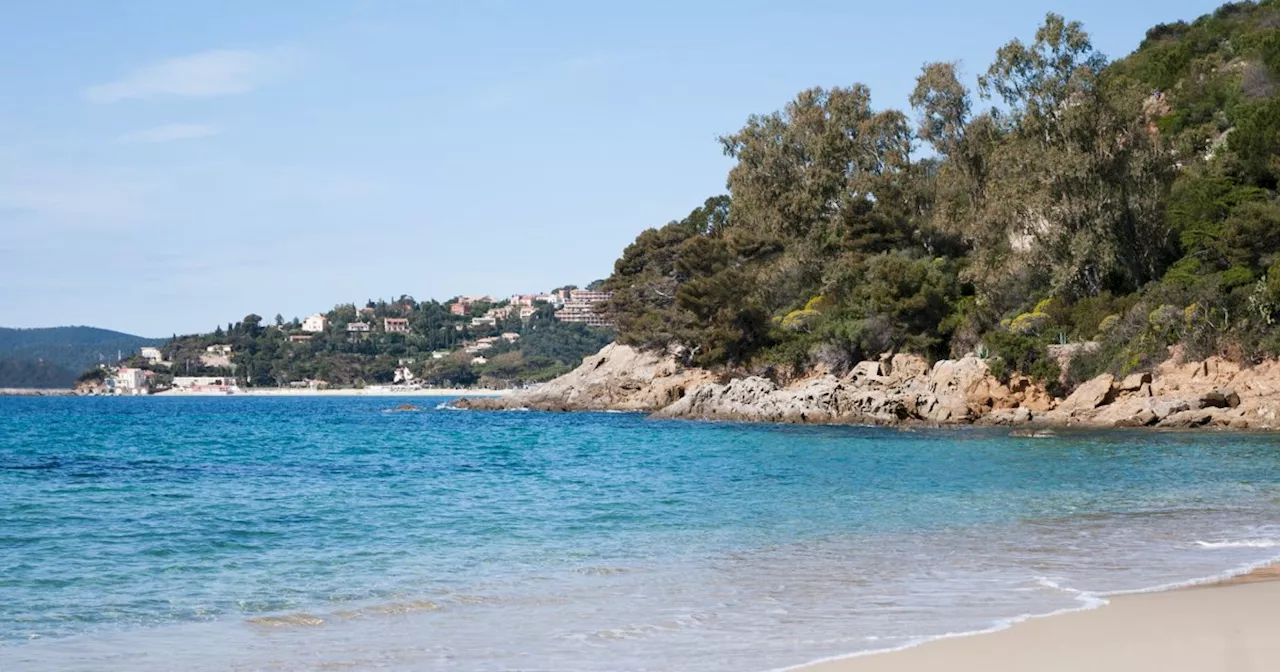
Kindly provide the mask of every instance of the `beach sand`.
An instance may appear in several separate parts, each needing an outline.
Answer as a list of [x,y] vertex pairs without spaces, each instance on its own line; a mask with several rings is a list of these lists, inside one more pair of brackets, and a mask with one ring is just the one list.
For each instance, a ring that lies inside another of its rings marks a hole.
[[1273,566],[1215,584],[1164,592],[1117,596],[1102,608],[1032,619],[994,633],[942,639],[901,651],[823,662],[802,668],[802,672],[1124,672],[1272,672],[1280,669],[1280,567]]

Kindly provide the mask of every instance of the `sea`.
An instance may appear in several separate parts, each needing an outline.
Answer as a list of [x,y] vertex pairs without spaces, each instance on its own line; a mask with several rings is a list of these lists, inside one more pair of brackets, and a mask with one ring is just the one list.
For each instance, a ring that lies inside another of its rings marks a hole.
[[1013,435],[1006,429],[900,429],[659,421],[640,414],[462,411],[426,398],[236,397],[0,398],[0,669],[10,672],[56,670],[327,670],[770,671],[823,659],[910,647],[940,637],[999,629],[1028,618],[1100,606],[1116,594],[1163,589],[1229,576],[1280,559],[1280,437],[1265,434],[1173,433],[1139,430]]

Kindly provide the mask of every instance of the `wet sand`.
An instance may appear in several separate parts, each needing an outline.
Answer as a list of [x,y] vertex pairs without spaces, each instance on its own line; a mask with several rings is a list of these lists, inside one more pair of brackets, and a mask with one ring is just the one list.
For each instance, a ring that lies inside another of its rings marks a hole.
[[1166,672],[1267,672],[1280,669],[1280,565],[1275,565],[1213,584],[1163,592],[1117,596],[1102,608],[1028,620],[998,632],[937,640],[906,650],[824,662],[804,667],[802,672],[1133,672],[1151,670]]

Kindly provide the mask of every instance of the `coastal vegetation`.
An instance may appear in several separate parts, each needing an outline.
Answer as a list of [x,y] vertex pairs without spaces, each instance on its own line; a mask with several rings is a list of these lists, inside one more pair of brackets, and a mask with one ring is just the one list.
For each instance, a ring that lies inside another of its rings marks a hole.
[[[1280,353],[1280,200],[1280,1],[1230,3],[1199,20],[1154,26],[1134,53],[1114,62],[1095,50],[1083,25],[1050,13],[1029,40],[1015,39],[999,49],[971,88],[959,63],[930,63],[922,66],[907,110],[876,108],[865,85],[805,90],[776,112],[751,116],[740,130],[720,138],[723,151],[737,162],[727,176],[728,194],[710,198],[684,218],[640,234],[623,252],[605,286],[621,343],[676,353],[686,364],[788,377],[820,366],[838,372],[887,352],[914,352],[932,359],[977,352],[997,375],[1026,374],[1050,386],[1071,387],[1100,373],[1126,374],[1155,367],[1176,347],[1193,360],[1217,354],[1247,365]],[[1055,345],[1074,347],[1067,369],[1050,352]]]

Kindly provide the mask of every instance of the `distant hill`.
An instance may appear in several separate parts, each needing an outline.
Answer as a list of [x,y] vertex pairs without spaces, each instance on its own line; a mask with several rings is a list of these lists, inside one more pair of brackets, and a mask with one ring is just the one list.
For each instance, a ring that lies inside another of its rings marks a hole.
[[126,357],[145,346],[157,346],[163,344],[166,339],[150,339],[114,331],[82,326],[24,329],[0,328],[0,387],[70,387],[79,373],[101,361],[115,361],[118,353]]
[[67,388],[73,386],[78,374],[71,370],[44,360],[0,359],[0,388]]

